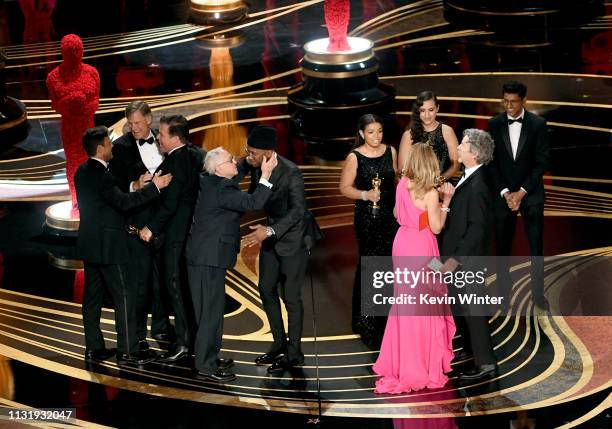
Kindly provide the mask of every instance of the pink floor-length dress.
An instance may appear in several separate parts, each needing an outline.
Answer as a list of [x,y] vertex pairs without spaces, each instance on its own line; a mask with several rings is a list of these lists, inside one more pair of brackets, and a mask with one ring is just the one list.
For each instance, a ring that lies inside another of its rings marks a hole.
[[[405,315],[410,309],[392,306],[386,326],[379,356],[373,368],[374,372],[382,377],[376,381],[376,393],[398,394],[428,388],[432,389],[444,386],[449,378],[443,374],[451,370],[450,362],[453,358],[452,341],[456,328],[447,306],[441,305],[426,305],[427,316],[413,316]],[[417,256],[422,258],[401,259],[403,264],[420,264],[434,256],[440,256],[436,238],[429,227],[419,230],[419,217],[424,212],[414,205],[407,187],[407,180],[404,176],[398,185],[396,192],[396,215],[400,227],[394,240],[392,253],[395,267],[403,256]],[[436,285],[438,294],[445,294],[445,285]],[[421,267],[411,266],[415,270]],[[424,311],[422,306],[419,311]]]

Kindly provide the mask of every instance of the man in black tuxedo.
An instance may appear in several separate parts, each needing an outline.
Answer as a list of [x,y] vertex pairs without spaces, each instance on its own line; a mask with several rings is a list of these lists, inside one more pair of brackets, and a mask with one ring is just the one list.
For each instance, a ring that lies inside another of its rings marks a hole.
[[220,147],[207,153],[205,160],[205,172],[200,177],[200,191],[186,248],[187,265],[190,288],[198,327],[195,340],[195,364],[198,378],[219,382],[227,382],[235,379],[235,375],[227,369],[233,364],[233,359],[219,359],[223,329],[223,318],[225,303],[225,281],[226,269],[234,267],[240,247],[240,217],[245,211],[261,210],[271,194],[273,185],[268,181],[277,162],[275,156],[264,160],[261,167],[262,175],[253,194],[241,192],[236,177],[238,172],[235,160],[231,154]]
[[[464,175],[457,184],[449,207],[441,207],[449,213],[445,222],[442,253],[446,259],[441,272],[461,270],[474,273],[483,270],[482,257],[490,255],[492,240],[493,220],[491,211],[492,199],[484,165],[491,161],[494,149],[493,140],[487,132],[476,129],[469,129],[464,131],[464,137],[458,148],[459,161],[465,166]],[[496,363],[491,342],[487,316],[474,314],[483,313],[474,306],[459,303],[457,298],[457,304],[452,306],[457,328],[464,339],[464,350],[468,356],[473,354],[475,367],[459,376],[460,379],[469,380],[476,379],[495,373]],[[457,297],[459,290],[453,285],[449,285],[449,295]]]
[[[262,244],[259,259],[259,292],[271,329],[274,341],[268,352],[258,357],[255,361],[258,365],[272,364],[267,368],[268,373],[275,373],[304,364],[304,356],[301,350],[301,342],[304,314],[302,294],[302,284],[307,266],[308,256],[304,240],[306,203],[304,193],[304,182],[301,172],[295,164],[278,155],[278,164],[269,180],[274,184],[271,196],[264,206],[269,226],[259,225],[249,227],[254,230],[244,238],[247,246]],[[251,168],[251,184],[249,192],[253,193],[260,179],[263,159],[271,157],[276,146],[276,129],[259,125],[253,129],[248,138],[246,164],[241,165],[240,170],[244,171],[248,164]],[[288,316],[288,341],[282,321],[279,292],[282,293]]]
[[495,204],[497,253],[500,263],[497,270],[497,279],[500,289],[500,293],[508,306],[511,289],[508,258],[511,253],[518,212],[521,213],[532,257],[531,266],[531,285],[533,301],[539,308],[548,309],[548,302],[544,296],[543,281],[544,274],[543,257],[544,196],[543,176],[549,164],[549,142],[548,131],[545,119],[535,115],[525,109],[527,87],[515,80],[505,83],[502,89],[504,112],[493,117],[489,123],[489,130],[496,143],[494,159],[490,166]]
[[75,184],[80,215],[79,235],[77,242],[77,254],[85,263],[85,288],[82,307],[86,347],[86,357],[87,361],[107,359],[111,355],[105,347],[103,335],[100,329],[100,320],[105,286],[113,297],[117,335],[117,363],[143,364],[155,360],[156,354],[150,350],[139,350],[136,332],[136,319],[134,311],[134,290],[127,264],[130,259],[125,220],[123,212],[147,203],[159,196],[159,190],[167,186],[171,179],[171,175],[162,176],[158,174],[152,175],[152,183],[146,185],[139,192],[127,193],[121,192],[115,185],[114,177],[108,172],[108,163],[112,156],[112,148],[106,127],[99,126],[86,131],[83,137],[83,146],[90,159],[79,167],[75,175]]
[[[141,100],[136,100],[129,103],[124,111],[129,131],[113,142],[113,156],[109,165],[110,170],[116,179],[117,184],[123,192],[134,192],[144,185],[138,179],[143,175],[152,175],[163,161],[163,156],[156,138],[157,130],[151,129],[152,113],[147,103]],[[168,318],[162,303],[158,268],[154,248],[133,235],[128,241],[128,248],[132,256],[130,266],[133,271],[136,290],[137,333],[140,349],[149,349],[146,339],[149,302],[151,300],[151,336],[159,341],[168,341]],[[152,215],[153,202],[130,210],[127,214],[127,224],[141,229]]]
[[199,187],[199,175],[203,165],[202,152],[189,144],[189,129],[187,119],[178,115],[161,117],[158,138],[161,150],[167,156],[157,170],[173,175],[172,182],[158,200],[152,216],[140,231],[140,238],[146,242],[156,239],[160,248],[161,261],[160,263],[161,279],[169,296],[169,300],[175,316],[175,344],[165,353],[160,356],[159,362],[172,362],[180,360],[188,355],[191,338],[189,325],[190,319],[187,312],[191,304],[186,304],[184,291],[186,270],[183,258],[184,245],[192,218],[193,210]]

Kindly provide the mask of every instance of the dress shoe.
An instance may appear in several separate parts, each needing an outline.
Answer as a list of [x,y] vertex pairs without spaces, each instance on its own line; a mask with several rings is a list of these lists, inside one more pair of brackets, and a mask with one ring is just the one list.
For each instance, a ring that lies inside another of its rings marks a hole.
[[277,361],[283,357],[284,353],[283,351],[279,351],[277,352],[268,352],[264,354],[259,356],[255,359],[255,363],[258,365],[267,365],[275,363]]
[[140,366],[152,362],[157,358],[157,354],[151,350],[142,350],[131,354],[123,353],[117,353],[116,357],[118,365],[135,365]]
[[155,340],[159,342],[169,342],[170,339],[168,334],[164,333],[160,333],[158,334],[153,334],[151,337]]
[[143,351],[144,350],[149,350],[149,346],[148,342],[144,339],[140,340],[139,339],[138,346],[139,350]]
[[486,364],[484,365],[476,366],[476,367],[463,373],[459,374],[459,379],[463,381],[467,381],[476,380],[492,375],[496,372],[497,366],[496,364]]
[[548,300],[543,296],[541,297],[534,298],[534,304],[540,309],[548,311],[550,307],[549,304]]
[[456,352],[452,361],[453,363],[465,361],[474,357],[473,354],[464,350],[459,350],[461,351]]
[[218,368],[223,369],[228,369],[234,366],[234,360],[230,358],[231,359],[218,358],[217,361]]
[[171,350],[160,355],[158,361],[164,363],[175,362],[188,356],[189,354],[189,350],[187,346],[177,345]]
[[86,350],[85,355],[85,360],[90,362],[93,361],[102,361],[106,360],[110,358],[117,353],[115,348],[111,349],[101,348],[103,349],[90,350]]
[[224,383],[232,381],[236,379],[236,375],[229,371],[225,370],[221,368],[219,368],[212,373],[206,373],[201,371],[197,371],[196,378],[203,380],[211,381],[220,383]]
[[280,359],[271,364],[267,369],[267,374],[275,374],[290,370],[293,368],[304,366],[304,360],[294,360],[290,362],[285,359]]

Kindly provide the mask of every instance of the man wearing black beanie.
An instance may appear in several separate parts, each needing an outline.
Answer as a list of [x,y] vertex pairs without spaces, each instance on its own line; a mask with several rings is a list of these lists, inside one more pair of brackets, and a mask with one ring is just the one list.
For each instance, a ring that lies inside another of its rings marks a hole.
[[[274,170],[270,179],[274,186],[270,197],[263,208],[267,214],[267,226],[261,225],[250,226],[253,232],[244,237],[247,247],[261,243],[259,263],[259,292],[271,329],[274,341],[268,352],[258,357],[254,362],[259,365],[270,365],[266,371],[271,374],[280,372],[304,364],[304,356],[301,350],[301,341],[304,315],[302,293],[302,283],[308,262],[307,251],[304,241],[304,215],[306,207],[303,177],[297,166],[285,158],[278,156],[278,165]],[[249,192],[253,192],[261,176],[261,165],[263,158],[272,156],[276,147],[276,129],[265,126],[256,126],[250,134],[247,143],[247,157],[239,168],[243,173],[249,168],[251,172],[251,185]],[[288,316],[288,341],[283,325],[279,295],[279,290],[282,293]]]

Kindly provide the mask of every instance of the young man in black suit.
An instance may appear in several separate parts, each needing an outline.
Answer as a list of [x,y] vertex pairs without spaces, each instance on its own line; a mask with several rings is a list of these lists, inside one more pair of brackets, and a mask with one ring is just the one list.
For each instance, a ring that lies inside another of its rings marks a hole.
[[[138,179],[143,175],[146,180],[157,170],[164,158],[156,138],[157,130],[151,129],[152,113],[147,103],[141,100],[134,100],[125,107],[125,115],[129,131],[124,134],[113,142],[113,155],[109,167],[120,189],[125,192],[137,191],[144,184]],[[133,235],[128,241],[129,250],[132,257],[130,267],[133,271],[136,288],[136,301],[137,331],[140,349],[149,349],[146,339],[149,302],[151,302],[151,333],[153,338],[159,341],[168,341],[168,318],[163,306],[161,296],[159,273],[153,247]],[[152,215],[153,202],[130,210],[127,214],[127,224],[140,229]]]
[[167,352],[160,356],[160,362],[172,362],[180,360],[188,355],[191,340],[190,327],[190,318],[187,312],[192,305],[184,300],[190,296],[184,294],[186,270],[183,258],[184,245],[192,218],[193,210],[199,187],[199,175],[203,165],[202,152],[197,148],[192,147],[188,140],[189,130],[187,119],[178,115],[161,117],[158,139],[165,158],[158,170],[173,175],[172,182],[157,201],[153,215],[139,233],[141,239],[148,243],[155,237],[160,244],[161,266],[161,281],[168,293],[170,303],[175,315],[175,343]]
[[[446,259],[441,271],[456,271],[475,272],[483,270],[482,257],[491,254],[493,221],[492,212],[492,198],[484,166],[491,161],[494,149],[493,140],[487,132],[476,129],[469,129],[464,131],[464,137],[458,148],[459,161],[465,166],[465,172],[455,188],[450,206],[440,208],[448,212],[444,229],[442,254]],[[473,354],[475,367],[468,371],[459,375],[459,379],[468,380],[476,379],[495,373],[496,363],[491,342],[487,316],[474,314],[483,314],[475,306],[466,304],[451,305],[458,330],[463,338],[465,357]],[[453,285],[448,285],[449,296],[457,296],[459,290]]]
[[161,176],[157,174],[153,175],[151,183],[143,187],[139,192],[127,193],[121,192],[115,185],[114,179],[108,170],[108,163],[112,157],[112,148],[106,127],[95,127],[87,130],[83,137],[83,147],[89,157],[88,161],[80,166],[75,175],[75,184],[80,215],[79,235],[77,242],[77,254],[85,262],[85,288],[82,307],[86,347],[86,359],[90,361],[107,359],[111,355],[105,346],[100,326],[101,311],[105,286],[113,296],[117,336],[117,363],[143,364],[155,360],[155,353],[149,350],[139,350],[136,332],[136,319],[134,311],[134,292],[129,271],[126,266],[130,258],[127,241],[126,225],[123,212],[153,200],[159,195],[159,190],[167,186],[171,179],[171,175]]
[[236,163],[231,154],[220,147],[208,152],[205,159],[206,174],[200,175],[200,192],[194,213],[193,222],[186,246],[187,265],[190,288],[198,327],[195,340],[195,364],[198,378],[219,382],[227,382],[236,378],[228,369],[234,361],[219,358],[223,329],[223,318],[225,303],[225,281],[226,269],[234,267],[240,247],[240,216],[247,211],[261,210],[272,193],[273,184],[268,181],[277,162],[275,156],[264,160],[261,167],[262,175],[253,194],[244,193],[239,189],[238,181],[233,179],[238,175]]
[[511,288],[508,257],[511,253],[517,218],[517,213],[521,213],[532,257],[531,266],[531,289],[534,302],[539,308],[548,309],[548,302],[544,296],[543,281],[544,273],[543,256],[544,196],[543,176],[549,165],[549,140],[546,120],[525,110],[527,87],[515,80],[505,83],[502,89],[504,112],[497,115],[489,121],[489,130],[496,144],[493,163],[490,164],[495,204],[497,254],[500,262],[497,274],[501,295],[506,297],[506,310],[509,303]]
[[[261,242],[259,262],[259,292],[271,329],[274,341],[268,352],[258,357],[255,361],[258,365],[272,364],[267,368],[268,373],[276,373],[304,364],[304,356],[301,349],[301,342],[304,314],[302,292],[302,284],[307,266],[308,256],[304,239],[306,203],[304,193],[304,182],[301,172],[295,164],[278,155],[278,164],[269,180],[274,184],[271,195],[264,207],[268,219],[268,226],[261,225],[251,226],[253,232],[244,237],[245,243],[249,247]],[[276,129],[259,125],[253,129],[248,138],[246,162],[251,169],[251,186],[249,192],[253,192],[262,174],[261,167],[264,157],[271,157],[276,146]],[[279,296],[279,290],[284,294],[283,298],[288,316],[288,342],[283,324]],[[247,166],[242,163],[241,170]]]

